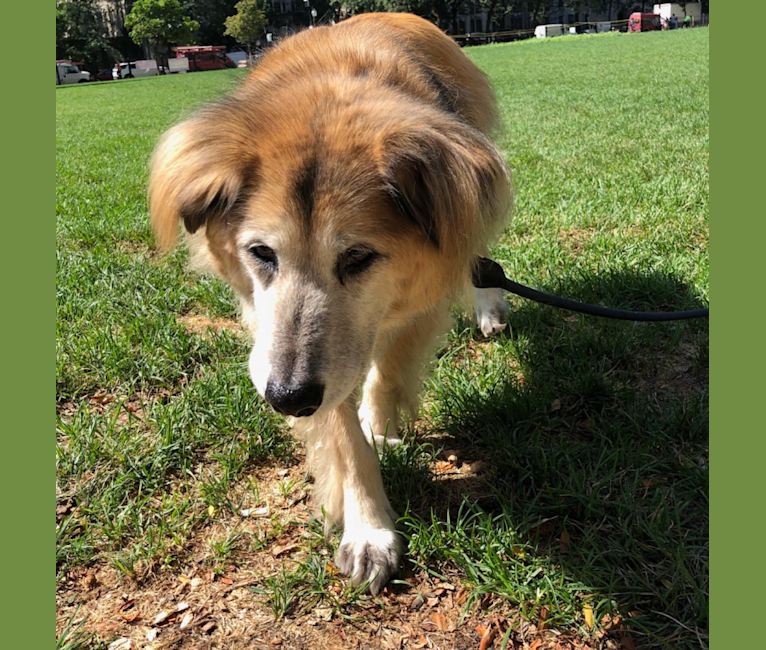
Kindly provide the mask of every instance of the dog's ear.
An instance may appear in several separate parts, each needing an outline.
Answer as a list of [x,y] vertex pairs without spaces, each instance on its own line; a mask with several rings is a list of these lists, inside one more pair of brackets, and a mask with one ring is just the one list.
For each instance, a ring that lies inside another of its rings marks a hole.
[[448,130],[431,126],[389,135],[383,145],[385,188],[389,198],[399,211],[420,229],[432,245],[456,261],[472,257],[481,245],[494,235],[510,208],[510,176],[504,160],[491,141],[478,131],[462,124],[453,124]]
[[152,224],[157,244],[166,251],[176,245],[178,237],[178,221],[182,220],[187,231],[192,234],[214,218],[234,218],[232,213],[245,192],[253,188],[258,179],[258,161],[255,156],[244,153],[248,150],[234,134],[209,117],[203,116],[182,123],[174,127],[163,136],[153,156],[149,186],[149,200]]

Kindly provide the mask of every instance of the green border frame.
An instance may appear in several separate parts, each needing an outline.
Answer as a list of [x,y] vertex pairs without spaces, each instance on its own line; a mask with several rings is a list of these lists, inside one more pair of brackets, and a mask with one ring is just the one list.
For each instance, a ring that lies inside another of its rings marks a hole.
[[763,555],[764,537],[758,517],[762,515],[766,488],[763,463],[766,427],[758,410],[763,405],[765,380],[760,376],[765,358],[763,340],[764,323],[759,305],[763,295],[752,286],[764,276],[764,242],[766,235],[763,194],[764,104],[760,96],[763,84],[763,40],[749,30],[757,29],[762,6],[752,0],[715,6],[728,10],[715,18],[711,65],[711,120],[714,132],[711,219],[714,310],[711,321],[711,508],[711,648],[755,647],[760,634],[758,608],[762,601]]
[[2,529],[0,553],[2,560],[2,585],[0,607],[3,622],[2,641],[7,648],[46,648],[54,639],[54,617],[48,608],[54,587],[52,512],[54,460],[50,444],[53,437],[55,385],[52,376],[55,327],[55,241],[54,190],[50,183],[55,172],[53,90],[52,73],[47,73],[50,59],[55,57],[55,29],[52,3],[37,1],[4,5],[2,21],[5,27],[0,47],[7,74],[0,106],[2,214],[2,337],[0,397],[4,421],[0,431],[0,476],[2,480]]

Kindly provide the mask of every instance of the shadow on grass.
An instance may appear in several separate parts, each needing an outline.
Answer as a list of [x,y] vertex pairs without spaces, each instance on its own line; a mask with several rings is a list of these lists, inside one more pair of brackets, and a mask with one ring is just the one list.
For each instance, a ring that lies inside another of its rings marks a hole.
[[[708,572],[708,439],[707,320],[666,323],[617,322],[577,315],[529,302],[512,307],[510,332],[495,341],[482,340],[467,328],[439,363],[430,386],[435,404],[426,442],[443,451],[437,458],[458,457],[453,481],[434,481],[423,460],[428,446],[388,455],[383,464],[394,506],[401,512],[415,563],[457,565],[477,586],[477,593],[495,592],[519,604],[528,617],[546,606],[561,623],[582,623],[582,606],[586,601],[594,608],[597,622],[605,613],[618,614],[636,631],[638,647],[701,647],[707,644]],[[702,307],[691,289],[667,273],[641,274],[623,272],[559,284],[553,291],[572,298],[633,310],[682,310]],[[461,478],[460,465],[470,470]]]

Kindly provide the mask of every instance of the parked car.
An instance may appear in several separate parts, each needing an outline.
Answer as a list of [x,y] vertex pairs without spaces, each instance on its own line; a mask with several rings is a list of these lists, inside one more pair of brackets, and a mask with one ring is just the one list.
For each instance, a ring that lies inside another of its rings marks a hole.
[[56,61],[56,85],[60,85],[87,82],[91,80],[91,73],[80,69],[77,65],[71,62],[61,61]]
[[628,30],[630,32],[640,32],[660,30],[661,28],[661,18],[659,14],[651,13],[645,13],[635,12],[630,15]]
[[189,59],[189,65],[188,70],[191,72],[195,71],[216,70],[230,68],[236,68],[237,64],[230,58],[226,56],[225,50],[225,46],[181,46],[174,48],[177,58],[185,58]]
[[149,60],[145,61],[123,62],[115,65],[112,71],[113,79],[140,78],[140,77],[157,76],[159,72],[155,61]]
[[91,77],[93,81],[104,81],[113,80],[113,70],[110,68],[101,71]]

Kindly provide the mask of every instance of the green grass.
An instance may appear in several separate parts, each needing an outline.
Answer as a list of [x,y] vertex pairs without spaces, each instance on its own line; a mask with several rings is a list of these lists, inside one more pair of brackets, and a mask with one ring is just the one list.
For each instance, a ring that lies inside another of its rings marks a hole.
[[[471,323],[459,316],[427,385],[419,437],[382,457],[384,477],[410,547],[411,569],[458,577],[472,587],[468,606],[494,593],[532,619],[547,606],[551,626],[584,632],[583,604],[591,604],[597,622],[606,612],[628,617],[639,648],[696,648],[707,645],[708,587],[707,321],[660,324],[612,322],[568,314],[513,298],[510,331],[495,340],[481,341]],[[227,319],[237,313],[231,294],[220,282],[187,272],[183,250],[164,261],[153,255],[145,201],[148,157],[161,133],[200,104],[234,87],[241,70],[57,88],[57,500],[73,505],[57,525],[57,575],[79,566],[106,563],[139,580],[149,567],[174,566],[211,521],[259,502],[257,491],[235,490],[259,462],[290,459],[294,446],[281,421],[260,400],[246,375],[247,342],[232,334],[189,334],[176,318],[186,313]],[[493,80],[505,124],[497,139],[513,170],[516,194],[514,220],[493,253],[512,279],[574,298],[629,309],[685,309],[708,305],[708,29],[641,34],[568,37],[467,49],[467,53]],[[313,541],[303,561],[260,584],[275,614],[301,611],[323,600],[337,609],[364,596],[349,589],[338,596],[326,590],[339,579],[324,574],[328,541]],[[434,482],[431,467],[442,448],[483,462],[483,470],[465,481]],[[235,532],[209,542],[212,566],[221,566],[246,542]]]

